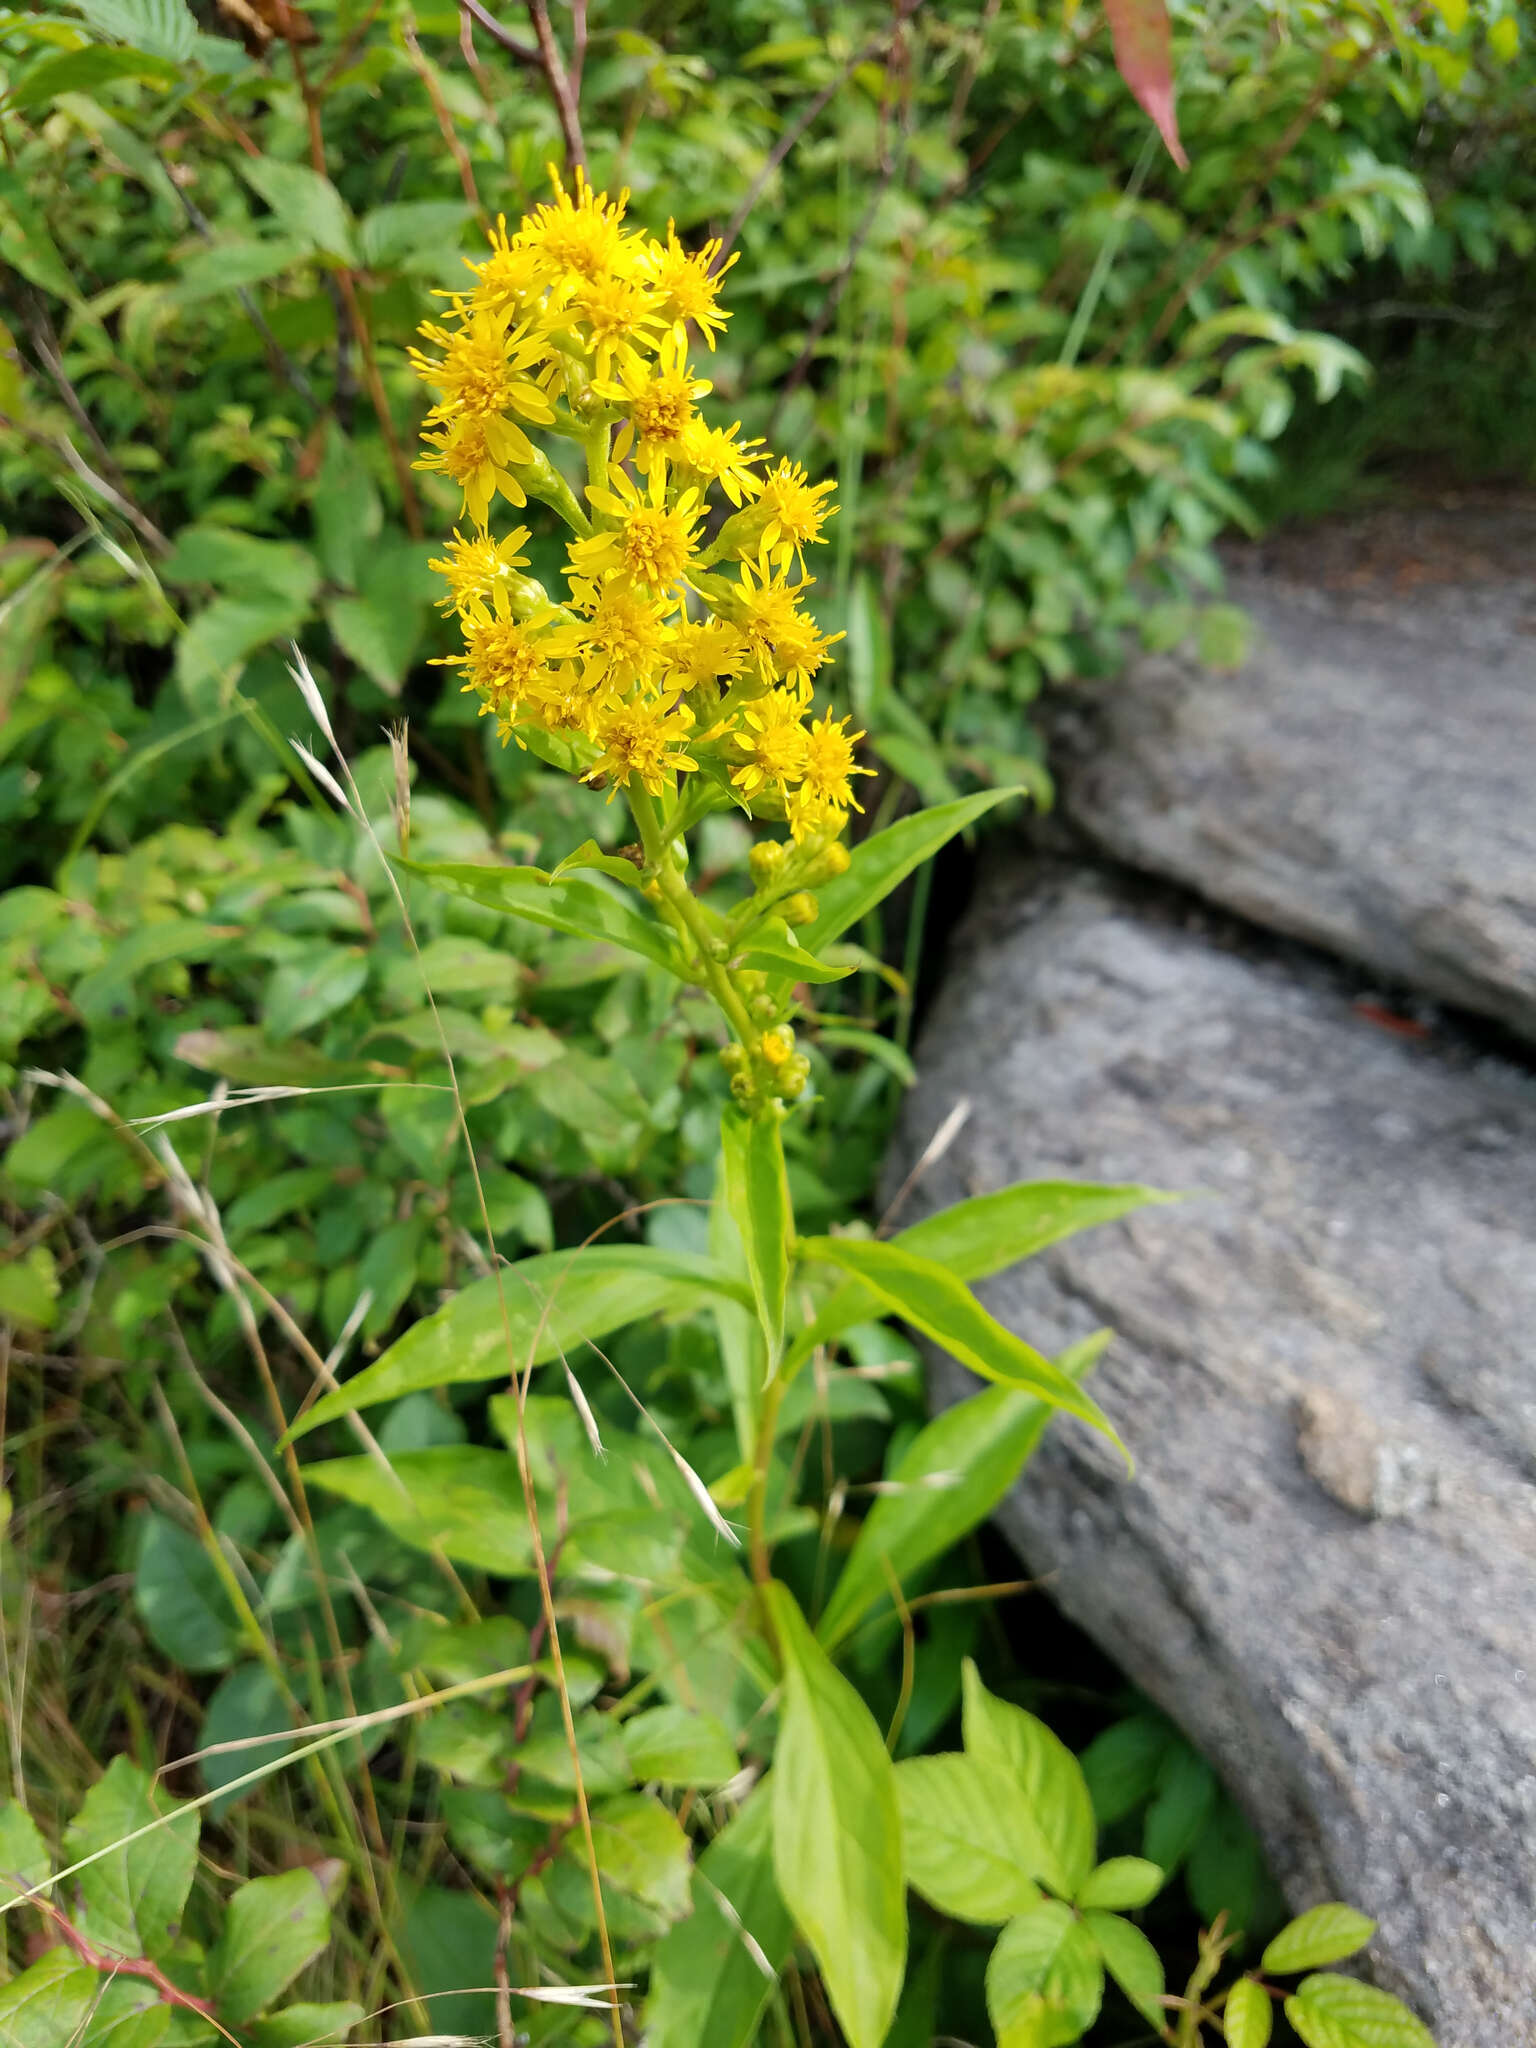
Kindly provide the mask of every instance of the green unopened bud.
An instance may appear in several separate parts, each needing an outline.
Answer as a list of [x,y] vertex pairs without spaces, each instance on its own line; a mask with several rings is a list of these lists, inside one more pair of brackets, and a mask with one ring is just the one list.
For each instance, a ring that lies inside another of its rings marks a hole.
[[753,1103],[756,1092],[752,1078],[745,1072],[732,1075],[730,1088],[733,1099],[744,1106],[749,1106]]
[[734,1075],[743,1072],[747,1063],[747,1055],[743,1047],[736,1043],[732,1042],[721,1049],[719,1057],[727,1072]]
[[810,1062],[805,1055],[796,1053],[786,1062],[775,1079],[775,1090],[781,1101],[792,1102],[798,1099],[808,1085],[810,1077]]
[[760,840],[753,845],[749,858],[751,876],[758,889],[762,890],[772,885],[782,869],[789,850],[784,843],[771,840]]
[[750,1005],[751,1013],[754,1021],[764,1024],[769,1024],[774,1020],[778,1006],[772,996],[762,993],[753,998]]
[[847,872],[851,864],[851,856],[847,847],[840,839],[827,846],[821,859],[819,880],[822,876],[828,879],[839,877]]
[[803,926],[814,922],[819,916],[819,907],[814,896],[807,891],[800,891],[786,899],[780,907],[781,913],[787,923],[793,926]]

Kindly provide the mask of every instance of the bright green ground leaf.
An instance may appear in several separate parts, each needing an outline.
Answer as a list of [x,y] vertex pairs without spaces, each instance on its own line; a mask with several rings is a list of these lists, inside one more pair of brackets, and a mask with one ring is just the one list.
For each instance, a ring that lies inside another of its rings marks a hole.
[[257,1878],[238,1888],[229,1901],[221,1934],[208,1959],[209,1983],[220,2018],[227,2024],[239,2025],[265,2010],[330,1939],[330,1910],[324,1891],[311,1869],[295,1868],[274,1876]]
[[896,1766],[906,1880],[944,1915],[982,1925],[998,1925],[1040,1903],[1041,1894],[1034,1879],[1038,1853],[1031,1853],[1035,1831],[1011,1781],[1000,1772],[986,1770],[972,1758],[958,1753],[910,1758]]
[[1035,1873],[1063,1899],[1073,1898],[1093,1865],[1097,1829],[1087,1787],[1075,1757],[1043,1723],[1016,1706],[986,1691],[973,1661],[966,1658],[963,1670],[963,1722],[966,1753],[987,1769],[1009,1778],[1018,1788],[1050,1857]]
[[1103,1973],[1098,1955],[1084,1927],[1063,1903],[1047,1900],[1011,1921],[1003,1930],[989,1960],[986,1978],[987,2007],[1000,2048],[1055,2048],[1077,2041],[1096,2016],[1102,1999]]

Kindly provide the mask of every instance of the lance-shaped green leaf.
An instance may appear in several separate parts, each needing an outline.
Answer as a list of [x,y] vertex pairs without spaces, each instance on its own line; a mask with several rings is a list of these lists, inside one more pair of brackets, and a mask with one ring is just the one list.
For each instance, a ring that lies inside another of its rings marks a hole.
[[[889,1476],[891,1490],[879,1496],[864,1520],[817,1628],[818,1637],[829,1649],[844,1639],[873,1606],[888,1599],[892,1580],[905,1587],[919,1569],[950,1548],[990,1515],[1042,1438],[1053,1409],[1032,1395],[1009,1388],[992,1388],[955,1404],[919,1431]],[[1102,1331],[1070,1348],[1055,1364],[1073,1382],[1085,1375],[1109,1339]]]
[[593,840],[589,839],[558,863],[550,875],[553,882],[561,882],[574,872],[583,869],[595,870],[630,888],[640,889],[642,881],[641,869],[632,861],[620,855],[606,852]]
[[793,1925],[774,1881],[770,1778],[707,1848],[692,1875],[693,1912],[670,1930],[657,1949],[652,1964],[645,2032],[649,2048],[743,2048],[755,2039],[760,2018],[792,1947]]
[[428,864],[396,858],[392,863],[401,871],[437,889],[566,935],[617,945],[677,975],[682,971],[677,953],[665,929],[598,882],[572,875],[558,880],[538,868],[449,862]]
[[1026,793],[1018,787],[981,792],[920,811],[865,839],[852,851],[848,871],[817,889],[819,915],[814,929],[818,946],[823,946],[854,926],[896,888],[904,878],[956,835],[998,804]]
[[[956,1278],[967,1283],[999,1272],[1082,1230],[1114,1220],[1141,1207],[1179,1200],[1179,1196],[1135,1184],[1095,1184],[1049,1180],[1017,1184],[955,1204],[897,1233],[889,1242],[941,1264]],[[794,1373],[817,1346],[879,1313],[879,1306],[868,1290],[851,1281],[838,1288],[822,1306],[813,1322],[793,1340],[785,1361],[785,1374]]]
[[752,1294],[706,1258],[639,1245],[589,1248],[534,1255],[468,1287],[442,1309],[418,1322],[368,1367],[314,1405],[289,1431],[290,1441],[341,1415],[426,1388],[488,1380],[566,1355],[586,1341],[597,1342],[616,1329],[657,1314],[683,1313],[716,1294],[751,1307]]
[[827,961],[796,939],[793,931],[782,919],[770,918],[755,927],[733,964],[797,982],[825,984],[844,979],[855,970],[855,962],[843,960]]
[[864,1284],[887,1312],[895,1313],[982,1378],[1026,1392],[1093,1425],[1124,1450],[1103,1412],[1060,1368],[997,1321],[949,1270],[896,1244],[820,1236],[800,1241],[802,1257],[838,1265]]
[[793,1222],[777,1114],[748,1117],[728,1107],[721,1118],[723,1192],[744,1248],[758,1316],[767,1342],[770,1369],[776,1365],[782,1350]]
[[404,1542],[429,1552],[438,1548],[456,1562],[512,1577],[533,1572],[532,1539],[517,1462],[511,1453],[456,1444],[396,1453],[387,1463],[362,1455],[325,1461],[305,1467],[306,1483],[367,1509]]
[[1128,1999],[1152,2026],[1161,2029],[1168,2016],[1160,2002],[1165,1990],[1165,1976],[1160,1956],[1146,1935],[1131,1922],[1112,1912],[1090,1909],[1083,1912],[1082,1922],[1108,1971]]
[[814,1955],[834,2011],[851,2048],[880,2048],[896,2010],[904,1973],[907,1936],[900,1813],[893,1768],[881,1735],[865,1702],[817,1644],[788,1589],[773,1583],[764,1594],[784,1665],[784,1694],[771,1783],[774,1868],[780,1893]]

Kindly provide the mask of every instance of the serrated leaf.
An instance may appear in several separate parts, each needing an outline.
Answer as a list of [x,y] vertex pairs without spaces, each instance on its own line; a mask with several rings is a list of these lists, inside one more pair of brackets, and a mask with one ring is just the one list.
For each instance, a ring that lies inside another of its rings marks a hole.
[[1317,1969],[1345,1959],[1366,1945],[1376,1932],[1378,1923],[1348,1905],[1338,1902],[1327,1902],[1312,1908],[1291,1921],[1267,1945],[1261,1959],[1261,1968],[1267,1972],[1284,1974]]
[[1245,1977],[1231,1987],[1222,2010],[1222,2025],[1227,2048],[1268,2048],[1273,2022],[1271,1999],[1267,1991],[1251,1978]]
[[1045,1901],[1008,1923],[993,1950],[986,1971],[986,2002],[999,2048],[1061,2048],[1078,2040],[1096,2018],[1102,2000],[1103,1969],[1092,1941],[1069,1907],[1059,1901]]
[[780,1893],[815,1957],[834,2011],[851,2048],[880,2048],[896,2010],[904,1972],[907,1936],[899,1808],[894,1773],[879,1730],[863,1700],[817,1645],[790,1591],[775,1582],[764,1595],[784,1665],[784,1694],[771,1780],[774,1870]]
[[[78,1874],[81,1929],[96,1946],[121,1956],[158,1958],[169,1952],[176,1938],[197,1861],[198,1815],[153,1788],[146,1774],[125,1756],[118,1756],[88,1793],[64,1838],[63,1851],[69,1864],[108,1851]],[[165,1815],[174,1816],[148,1835],[138,1832]]]
[[909,873],[996,805],[1024,793],[1018,788],[985,791],[913,814],[862,841],[852,852],[848,871],[818,889],[817,947],[821,947],[854,926],[893,891]]
[[73,0],[78,10],[98,31],[143,52],[178,65],[185,62],[193,53],[198,33],[197,22],[183,0]]
[[417,1323],[368,1367],[314,1405],[289,1433],[294,1439],[337,1416],[426,1388],[482,1381],[577,1352],[585,1341],[600,1342],[615,1329],[650,1318],[694,1309],[718,1294],[751,1308],[750,1290],[726,1276],[712,1260],[646,1246],[592,1248],[535,1255],[505,1268],[500,1277],[474,1283],[441,1310]]
[[1017,1787],[1049,1859],[1034,1873],[1061,1898],[1072,1899],[1092,1867],[1096,1838],[1095,1820],[1086,1784],[1076,1758],[1045,1725],[1024,1710],[991,1694],[984,1686],[973,1660],[966,1658],[962,1668],[964,1742],[966,1753],[987,1769],[1006,1777]]
[[132,49],[93,43],[77,50],[55,53],[29,65],[7,97],[7,111],[27,111],[67,92],[93,93],[109,83],[128,78],[171,84],[177,79],[176,69],[160,58]]
[[330,1939],[330,1908],[323,1888],[312,1870],[300,1868],[246,1882],[231,1896],[220,1935],[208,1958],[208,1981],[220,2018],[228,2025],[240,2025],[264,2011]]
[[1307,2048],[1436,2048],[1431,2033],[1397,1998],[1379,1988],[1332,1973],[1308,1976],[1285,2002],[1286,2017]]
[[237,1623],[220,1578],[200,1542],[164,1517],[150,1512],[144,1517],[136,1560],[133,1595],[135,1607],[154,1643],[175,1663],[190,1672],[224,1671],[234,1660],[240,1640]]
[[997,1321],[949,1271],[935,1261],[912,1254],[896,1244],[839,1237],[812,1237],[801,1241],[801,1256],[842,1267],[878,1297],[886,1311],[899,1315],[980,1377],[1028,1392],[1048,1404],[1085,1420],[1119,1446],[1119,1439],[1101,1410],[1063,1371]]
[[621,1735],[631,1771],[637,1783],[654,1782],[674,1786],[713,1790],[735,1776],[740,1767],[740,1758],[725,1726],[714,1716],[675,1705],[660,1705],[636,1715],[622,1724]]
[[1011,1781],[999,1771],[989,1771],[964,1754],[945,1754],[911,1758],[895,1766],[906,1881],[944,1915],[981,1925],[997,1925],[1039,1904],[1042,1896],[1034,1879],[1039,1862],[1051,1853],[1039,1847],[1033,1820]]
[[1143,1858],[1132,1856],[1111,1858],[1092,1870],[1077,1894],[1076,1903],[1081,1908],[1101,1908],[1118,1912],[1137,1909],[1148,1904],[1162,1887],[1166,1876],[1160,1867]]
[[645,2018],[648,2048],[748,2048],[792,1945],[793,1928],[773,1875],[770,1778],[703,1853],[691,1878],[692,1912],[672,1928],[654,1954]]
[[18,1802],[8,1801],[0,1806],[0,1905],[47,1880],[52,1862],[47,1847],[29,1813]]
[[1091,1909],[1083,1914],[1083,1923],[1103,1963],[1126,1997],[1153,2026],[1161,2029],[1168,2016],[1159,2002],[1165,1990],[1164,1968],[1156,1950],[1141,1929],[1114,1913]]
[[49,1950],[25,1972],[0,1989],[0,2043],[5,2048],[62,2048],[78,2039],[102,1979],[61,1946]]
[[498,867],[455,862],[427,864],[396,860],[397,869],[440,890],[568,935],[617,945],[676,974],[680,965],[670,938],[662,927],[597,882],[574,877],[558,881],[538,868]]
[[385,270],[413,253],[454,246],[460,228],[473,211],[464,201],[422,200],[388,203],[370,210],[359,222],[358,242],[363,262],[372,268]]
[[342,198],[330,180],[306,164],[262,156],[254,159],[239,157],[238,168],[255,191],[269,205],[284,231],[343,263],[355,262],[356,254],[350,216]]
[[[818,1638],[829,1648],[842,1641],[870,1609],[889,1598],[892,1577],[900,1587],[987,1518],[1011,1486],[1043,1436],[1052,1411],[1048,1405],[1021,1391],[994,1387],[955,1404],[920,1430],[889,1475],[892,1490],[878,1497],[865,1518],[818,1625]],[[1074,1380],[1089,1367],[1103,1344],[1090,1339],[1060,1356],[1056,1366]],[[929,1482],[946,1474],[952,1483],[935,1492]]]

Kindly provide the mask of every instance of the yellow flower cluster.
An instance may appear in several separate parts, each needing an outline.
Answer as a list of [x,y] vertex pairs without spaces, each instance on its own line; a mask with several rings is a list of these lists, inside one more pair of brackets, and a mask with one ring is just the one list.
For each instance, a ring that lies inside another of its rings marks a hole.
[[[832,489],[728,427],[707,424],[697,405],[712,389],[686,358],[690,328],[712,348],[728,317],[718,306],[720,244],[685,251],[670,225],[665,242],[624,227],[625,201],[593,192],[579,171],[570,193],[553,172],[555,196],[509,233],[502,222],[468,292],[452,295],[442,321],[425,326],[413,366],[435,394],[420,465],[460,487],[464,521],[438,562],[465,645],[451,660],[507,741],[541,731],[575,741],[589,779],[662,796],[693,776],[760,815],[786,818],[796,842],[836,838],[854,807],[855,741],[845,721],[813,714],[812,688],[832,643],[806,609],[805,549],[821,539]],[[537,497],[560,513],[572,529],[561,597],[527,575],[526,525],[493,538],[489,525],[497,498],[518,509]],[[568,441],[586,469],[581,497],[532,437],[538,431]]]

